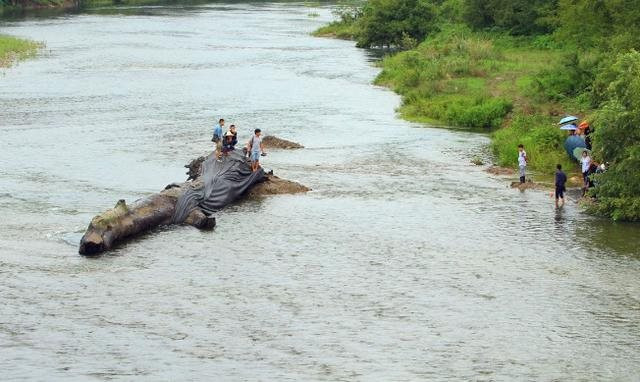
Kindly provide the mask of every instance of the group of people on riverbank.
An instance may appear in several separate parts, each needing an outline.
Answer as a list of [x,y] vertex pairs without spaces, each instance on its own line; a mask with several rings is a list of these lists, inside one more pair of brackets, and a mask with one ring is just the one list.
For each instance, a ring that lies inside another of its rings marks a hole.
[[576,129],[569,130],[569,136],[576,136],[582,139],[585,143],[586,148],[591,151],[592,147],[592,140],[591,133],[593,133],[593,130],[590,125],[587,121],[583,121],[578,125],[573,124],[569,125]]
[[[590,157],[591,143],[590,135],[592,130],[587,122],[582,122],[579,126],[571,125],[572,129],[564,128],[569,131],[569,138],[573,137],[575,138],[580,137],[586,144],[586,146],[571,147],[567,150],[570,156],[577,160],[580,164],[583,185],[582,190],[582,196],[585,197],[589,189],[594,186],[594,182],[591,176],[592,174],[604,171],[604,166],[597,163]],[[564,194],[566,190],[567,175],[563,172],[561,164],[557,164],[555,175],[555,202],[556,208],[562,207],[565,203]],[[523,185],[526,181],[526,167],[529,160],[523,144],[518,144],[518,162],[520,181]]]
[[[565,201],[564,194],[566,190],[567,175],[563,172],[561,163],[556,165],[555,180],[555,205],[557,209],[565,205]],[[528,158],[523,144],[518,144],[518,165],[519,169],[520,183],[524,184],[526,180],[526,169]],[[583,174],[583,179],[586,179],[586,175]]]
[[[225,120],[220,118],[218,122],[214,127],[212,140],[215,144],[215,155],[218,160],[222,160],[223,157],[228,156],[230,152],[235,150],[235,147],[238,142],[238,134],[235,124],[230,125],[229,130],[223,133],[225,124]],[[250,159],[252,171],[257,171],[260,167],[260,157],[266,155],[264,148],[261,129],[256,128],[252,136],[243,148],[245,158]]]
[[[588,150],[584,150],[579,161],[581,166],[582,180],[583,178],[582,197],[586,196],[589,188],[593,186],[593,181],[590,177],[590,175],[599,171],[599,167],[597,163],[594,162],[589,154]],[[564,193],[566,189],[567,176],[562,170],[561,164],[557,164],[556,168],[557,168],[555,175],[555,200],[556,208],[561,208],[564,204]]]

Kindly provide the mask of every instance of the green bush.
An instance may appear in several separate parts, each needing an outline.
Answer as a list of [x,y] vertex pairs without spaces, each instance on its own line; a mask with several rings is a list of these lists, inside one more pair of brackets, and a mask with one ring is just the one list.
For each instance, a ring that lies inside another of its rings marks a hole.
[[593,139],[594,154],[595,158],[609,163],[608,170],[597,177],[598,185],[593,192],[597,197],[598,202],[589,207],[591,211],[619,220],[640,221],[640,58],[640,53],[634,50],[627,53],[620,54],[612,65],[602,72],[601,76],[608,79],[613,78],[606,90],[607,99],[596,114],[595,123],[596,129]]
[[503,120],[504,116],[510,112],[512,108],[512,104],[504,99],[479,97],[470,97],[451,95],[445,95],[426,100],[424,99],[408,103],[408,105],[400,110],[408,119],[419,120],[421,116],[430,119],[461,127],[482,128],[496,128],[500,126]]
[[331,36],[343,39],[355,39],[360,31],[360,27],[358,21],[362,13],[361,7],[351,6],[345,6],[337,9],[334,13],[338,18],[338,20],[324,26],[313,32],[313,35],[318,36]]
[[465,3],[468,0],[445,0],[441,2],[438,8],[437,16],[439,25],[454,24],[460,24],[464,22],[462,17],[463,15]]
[[496,98],[487,98],[481,97],[473,100],[471,104],[467,105],[463,104],[454,104],[449,109],[445,120],[450,123],[460,126],[469,127],[498,128],[502,123],[503,119],[512,109],[512,103],[504,99]]
[[579,54],[575,51],[570,53],[565,54],[558,64],[553,67],[541,71],[534,79],[533,95],[545,100],[559,101],[578,96],[585,93],[590,97],[596,72],[600,64],[601,57],[593,54]]
[[402,47],[411,39],[416,42],[422,40],[433,30],[436,11],[436,7],[433,1],[427,0],[369,0],[362,10],[362,14],[358,21],[359,30],[356,37],[358,47]]
[[504,98],[492,97],[487,91],[484,78],[485,72],[492,62],[499,62],[503,57],[494,47],[490,40],[472,33],[468,28],[458,25],[443,26],[442,31],[428,38],[415,49],[386,57],[382,63],[383,70],[376,79],[376,84],[388,86],[403,96],[403,105],[400,110],[406,118],[417,121],[440,122],[465,127],[476,127],[495,128],[501,125],[504,117],[512,110],[512,103]]
[[551,6],[554,1],[544,0],[466,0],[464,4],[463,17],[467,24],[475,28],[483,29],[486,28],[495,28],[505,30],[515,35],[527,35],[548,32],[549,28],[548,24],[543,20],[553,10]]
[[640,8],[637,0],[558,0],[556,12],[557,16],[555,33],[559,40],[575,44],[582,49],[596,48],[603,51],[625,51],[632,48],[640,48],[640,33],[638,33],[640,25]]

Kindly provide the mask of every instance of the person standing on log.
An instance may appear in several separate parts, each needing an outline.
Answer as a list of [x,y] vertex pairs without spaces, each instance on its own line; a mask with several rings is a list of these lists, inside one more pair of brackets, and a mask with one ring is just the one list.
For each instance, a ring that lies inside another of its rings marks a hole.
[[235,144],[237,141],[232,132],[228,130],[225,134],[224,139],[222,145],[222,152],[223,156],[228,156],[230,151],[233,151],[235,148]]
[[237,139],[238,134],[236,128],[236,126],[232,124],[229,129],[229,133],[230,131],[233,135],[233,144],[235,150],[235,146],[238,142],[238,137]]
[[229,129],[224,135],[222,147],[222,151],[223,155],[227,156],[229,152],[235,150],[235,146],[238,142],[237,135],[236,126],[232,124]]
[[264,151],[261,134],[261,129],[258,128],[254,130],[254,136],[250,140],[248,144],[248,151],[250,154],[252,169],[253,172],[257,171],[260,166],[259,159],[261,155],[263,156],[267,154]]
[[223,131],[224,123],[225,123],[224,119],[220,119],[218,123],[219,124],[214,125],[212,142],[216,143],[215,144],[215,148],[216,158],[220,160],[222,153],[222,147]]

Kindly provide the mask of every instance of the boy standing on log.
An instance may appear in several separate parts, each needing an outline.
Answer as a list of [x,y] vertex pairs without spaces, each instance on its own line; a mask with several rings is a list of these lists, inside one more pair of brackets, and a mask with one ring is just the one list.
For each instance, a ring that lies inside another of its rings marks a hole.
[[248,151],[250,154],[251,163],[253,172],[257,171],[260,166],[259,159],[261,155],[266,155],[263,147],[261,133],[261,129],[258,128],[254,130],[254,135],[248,143]]
[[225,134],[222,146],[222,152],[223,156],[228,156],[230,151],[231,152],[235,149],[235,145],[237,141],[232,131],[227,131]]
[[216,143],[215,144],[215,148],[216,158],[221,159],[222,149],[223,127],[225,122],[224,119],[220,119],[218,123],[219,124],[214,125],[212,142]]
[[238,138],[237,137],[238,135],[236,127],[234,124],[232,124],[229,129],[229,132],[231,132],[233,136],[233,144],[234,148],[235,146],[238,142]]

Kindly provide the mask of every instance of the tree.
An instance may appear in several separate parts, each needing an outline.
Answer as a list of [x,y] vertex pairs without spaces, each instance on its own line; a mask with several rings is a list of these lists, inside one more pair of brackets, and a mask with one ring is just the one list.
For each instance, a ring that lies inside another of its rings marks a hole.
[[548,23],[543,20],[551,13],[553,13],[556,7],[556,0],[466,0],[463,9],[463,18],[470,26],[477,29],[492,28],[497,28],[506,30],[515,35],[525,35],[548,32],[549,30]]
[[433,28],[433,23],[436,12],[435,6],[431,1],[425,0],[370,0],[364,7],[359,21],[360,29],[357,38],[358,47],[398,47],[410,39],[421,42]]
[[627,50],[632,48],[640,49],[640,0],[559,0],[558,4],[556,32],[560,40],[571,42],[582,49],[586,49],[594,47],[604,50]]
[[596,117],[596,129],[593,142],[595,156],[609,163],[609,168],[605,173],[597,176],[598,185],[594,191],[599,201],[591,208],[596,212],[619,220],[640,221],[640,55],[638,51],[633,50],[627,53],[620,54],[615,62],[601,75],[612,79],[606,91],[608,98],[603,104]]

